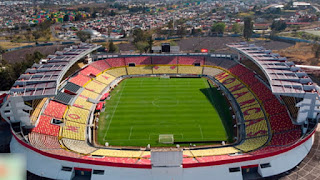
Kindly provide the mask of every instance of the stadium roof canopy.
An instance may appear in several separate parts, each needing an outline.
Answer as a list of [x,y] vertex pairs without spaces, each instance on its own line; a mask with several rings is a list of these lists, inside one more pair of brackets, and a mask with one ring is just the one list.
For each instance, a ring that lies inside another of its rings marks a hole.
[[58,86],[61,80],[70,67],[79,60],[83,58],[87,55],[101,47],[100,45],[81,43],[82,44],[72,46],[61,51],[57,51],[54,55],[49,55],[46,59],[42,59],[39,64],[35,63],[32,67],[27,69],[16,81],[9,92],[15,96],[22,96],[26,100],[38,99],[41,98],[56,95]]
[[265,48],[257,46],[253,44],[241,43],[234,44],[229,44],[228,46],[238,51],[242,55],[251,60],[261,69],[267,78],[269,82],[271,89],[274,94],[282,95],[299,97],[303,97],[305,93],[309,92],[314,93],[316,88],[311,79],[307,74],[298,67],[295,66],[293,62],[287,61],[286,57],[280,57],[279,54],[272,53],[271,50],[266,50]]

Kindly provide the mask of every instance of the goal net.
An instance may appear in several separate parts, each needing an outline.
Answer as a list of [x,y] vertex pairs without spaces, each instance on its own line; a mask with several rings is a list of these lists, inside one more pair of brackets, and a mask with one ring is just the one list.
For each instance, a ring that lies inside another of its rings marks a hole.
[[161,74],[160,79],[170,79],[170,76],[168,75],[164,75],[166,74],[162,75]]
[[159,143],[166,144],[173,144],[174,142],[174,135],[172,134],[160,134],[159,137]]

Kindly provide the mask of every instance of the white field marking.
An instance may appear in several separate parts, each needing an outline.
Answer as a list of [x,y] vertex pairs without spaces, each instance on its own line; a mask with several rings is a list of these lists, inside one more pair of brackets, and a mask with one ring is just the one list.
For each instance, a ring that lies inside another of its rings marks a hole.
[[[132,140],[136,141],[149,140],[151,139],[129,139],[131,140],[127,139],[117,139],[113,140],[108,140],[108,142],[123,141],[134,141]],[[199,140],[199,138],[188,138],[188,140]],[[211,138],[203,138],[203,140],[214,140]],[[216,141],[220,141],[222,140],[218,140]]]
[[140,87],[142,87],[143,81],[146,79],[142,78],[140,81]]
[[199,126],[200,131],[201,135],[202,140],[203,138],[203,134],[202,129],[200,124]]
[[132,132],[132,130],[133,126],[131,126],[130,132],[128,140],[130,140]]
[[109,128],[113,118],[115,112],[117,108],[119,103],[124,89],[127,82],[126,80],[125,83],[126,84],[124,84],[119,97],[119,100],[118,100],[114,110],[111,116],[111,118],[107,128],[106,133],[104,137],[104,141],[106,140],[105,137],[106,138]]
[[184,139],[183,134],[184,133],[180,133],[180,134],[182,137],[182,139]]
[[146,141],[151,139],[129,139],[131,140],[127,139],[116,139],[114,140],[108,140],[108,142],[112,142],[123,141]]

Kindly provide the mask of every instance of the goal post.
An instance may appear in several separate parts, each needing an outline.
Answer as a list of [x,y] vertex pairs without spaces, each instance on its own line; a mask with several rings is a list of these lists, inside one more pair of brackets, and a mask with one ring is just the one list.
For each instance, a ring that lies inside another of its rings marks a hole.
[[173,144],[174,142],[174,135],[172,134],[160,134],[159,137],[159,143],[164,144]]
[[170,79],[170,76],[165,74],[164,75],[160,75],[159,78],[162,79]]

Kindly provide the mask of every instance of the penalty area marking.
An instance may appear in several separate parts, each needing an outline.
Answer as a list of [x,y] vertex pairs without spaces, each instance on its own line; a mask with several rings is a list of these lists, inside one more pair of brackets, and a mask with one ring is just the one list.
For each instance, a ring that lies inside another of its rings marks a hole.
[[131,126],[129,137],[128,139],[130,140],[132,132],[132,130],[133,126]]
[[203,138],[203,134],[202,129],[200,124],[199,127],[202,140]]

